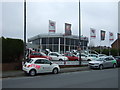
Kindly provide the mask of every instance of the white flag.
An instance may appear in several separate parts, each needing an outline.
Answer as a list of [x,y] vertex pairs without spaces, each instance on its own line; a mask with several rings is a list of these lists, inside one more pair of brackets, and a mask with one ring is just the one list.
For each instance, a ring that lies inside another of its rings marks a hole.
[[55,33],[56,23],[53,21],[49,20],[49,33]]
[[114,40],[114,36],[112,32],[109,32],[109,40],[112,41]]

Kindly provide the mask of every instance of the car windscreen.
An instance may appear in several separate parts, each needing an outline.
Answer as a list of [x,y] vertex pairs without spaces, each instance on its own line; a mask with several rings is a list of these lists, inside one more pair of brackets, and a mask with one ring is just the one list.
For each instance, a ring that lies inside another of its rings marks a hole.
[[46,54],[42,52],[39,52],[43,55],[41,56],[46,56]]

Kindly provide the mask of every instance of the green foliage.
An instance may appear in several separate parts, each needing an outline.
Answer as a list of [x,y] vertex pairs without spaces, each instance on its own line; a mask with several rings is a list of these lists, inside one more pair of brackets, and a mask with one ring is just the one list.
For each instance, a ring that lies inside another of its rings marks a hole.
[[[112,56],[118,56],[118,50],[120,54],[120,48],[119,50],[117,49],[112,49],[111,47],[110,52]],[[102,49],[101,52],[102,50],[102,54],[110,55],[109,54],[109,49]],[[95,52],[96,50],[99,54],[100,53],[100,49],[96,49]]]
[[23,52],[24,46],[23,41],[19,39],[15,39],[7,38],[2,37],[2,62],[5,63],[12,62],[16,62],[20,61],[21,57],[23,56]]

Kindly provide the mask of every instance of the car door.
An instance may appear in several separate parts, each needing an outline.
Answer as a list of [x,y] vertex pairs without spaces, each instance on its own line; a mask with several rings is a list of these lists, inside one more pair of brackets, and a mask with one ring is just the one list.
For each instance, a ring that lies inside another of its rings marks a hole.
[[83,60],[87,60],[87,55],[85,55],[81,54],[81,59]]
[[45,59],[44,60],[44,70],[43,68],[44,72],[52,72],[53,67],[50,61]]
[[104,67],[109,67],[109,58],[105,58],[103,64]]
[[52,59],[53,60],[59,60],[57,54],[55,53],[50,53],[49,55]]
[[112,62],[113,59],[111,57],[107,57],[109,58],[106,58],[106,67],[111,67],[113,65]]
[[44,60],[40,59],[39,59],[34,62],[34,66],[38,73],[43,73],[44,71]]
[[110,57],[109,60],[109,67],[113,67],[113,65],[115,62],[114,58]]

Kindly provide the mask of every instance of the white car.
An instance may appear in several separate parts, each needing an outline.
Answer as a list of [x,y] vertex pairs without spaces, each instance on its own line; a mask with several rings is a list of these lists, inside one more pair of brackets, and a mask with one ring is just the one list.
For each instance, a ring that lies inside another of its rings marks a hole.
[[31,58],[30,60],[29,58],[25,64],[23,64],[23,71],[28,74],[32,76],[34,76],[38,73],[54,72],[52,73],[57,74],[60,70],[60,68],[58,64],[55,64],[47,59],[43,58]]
[[98,54],[98,57],[104,57],[108,55],[102,54]]
[[[91,61],[96,59],[97,57],[98,59],[98,55],[94,54],[87,54],[89,55],[81,53],[81,58],[82,60]],[[78,57],[79,57],[79,56],[78,55]]]
[[51,60],[60,60],[58,61],[68,60],[68,58],[67,57],[60,54],[56,52],[52,52],[47,55],[49,56],[53,59]]
[[108,67],[112,67],[116,68],[117,64],[117,62],[114,57],[110,56],[104,56],[102,57],[95,59],[97,60],[91,61],[90,61],[88,65],[90,69],[91,68],[97,68],[102,69]]

